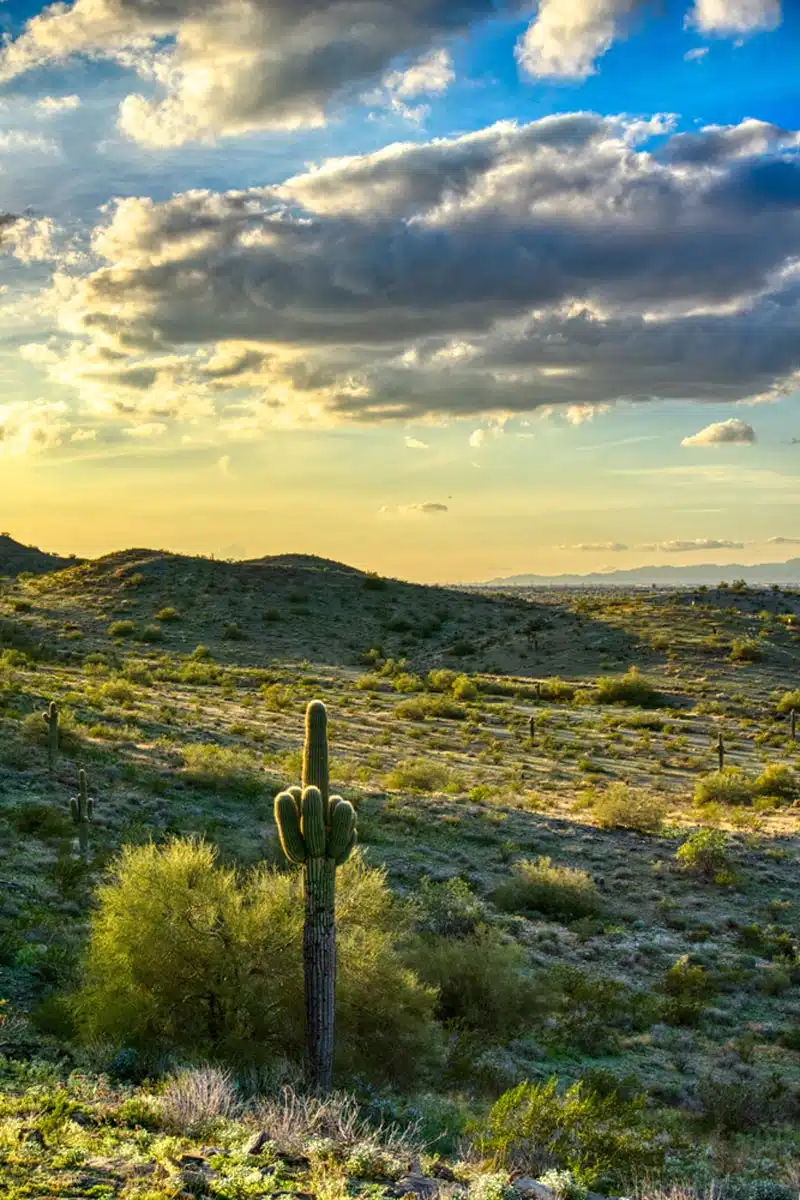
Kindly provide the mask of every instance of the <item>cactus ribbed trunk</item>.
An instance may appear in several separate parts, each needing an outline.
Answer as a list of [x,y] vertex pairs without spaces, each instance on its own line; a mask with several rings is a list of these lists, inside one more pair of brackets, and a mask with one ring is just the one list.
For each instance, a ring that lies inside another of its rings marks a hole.
[[305,863],[304,969],[305,976],[307,1069],[310,1088],[315,1094],[326,1094],[332,1089],[333,1071],[336,951],[334,909],[336,863],[331,857],[312,857]]

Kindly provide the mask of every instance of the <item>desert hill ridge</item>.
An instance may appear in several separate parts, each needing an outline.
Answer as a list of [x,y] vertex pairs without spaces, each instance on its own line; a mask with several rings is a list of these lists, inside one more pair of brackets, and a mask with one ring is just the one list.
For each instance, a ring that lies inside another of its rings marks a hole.
[[748,565],[736,563],[704,563],[675,566],[669,565],[652,565],[599,572],[548,575],[528,573],[495,578],[471,585],[478,587],[619,587],[631,586],[644,587],[656,584],[677,587],[714,586],[723,580],[731,581],[741,579],[750,585],[759,586],[778,584],[800,585],[800,556],[786,561]]

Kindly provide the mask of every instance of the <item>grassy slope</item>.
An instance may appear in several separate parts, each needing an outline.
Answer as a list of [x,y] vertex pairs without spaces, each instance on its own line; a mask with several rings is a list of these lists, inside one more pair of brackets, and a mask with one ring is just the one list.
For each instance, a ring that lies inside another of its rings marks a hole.
[[[46,658],[0,667],[0,812],[6,812],[0,849],[0,995],[9,999],[11,1015],[0,1035],[12,1062],[59,1052],[26,1023],[25,1014],[64,977],[81,949],[90,884],[64,854],[66,806],[79,764],[87,766],[98,805],[94,841],[98,865],[126,839],[200,832],[240,863],[279,857],[269,803],[276,785],[297,775],[303,705],[313,695],[329,704],[335,782],[359,804],[361,837],[369,862],[386,864],[393,887],[411,892],[425,873],[438,880],[460,873],[486,898],[508,875],[515,860],[542,855],[592,872],[606,905],[606,917],[595,930],[519,915],[509,925],[539,969],[566,962],[640,988],[657,988],[665,970],[687,952],[726,980],[698,1029],[657,1028],[623,1036],[620,1052],[598,1064],[630,1072],[677,1112],[691,1105],[696,1078],[730,1057],[758,1075],[777,1067],[790,1083],[800,1081],[800,1054],[784,1044],[800,1017],[800,992],[780,963],[753,954],[742,941],[741,927],[775,925],[800,938],[797,890],[799,812],[790,806],[704,813],[730,835],[738,883],[727,889],[697,882],[676,871],[673,854],[688,829],[702,822],[690,803],[695,778],[716,766],[715,738],[724,729],[729,761],[757,773],[766,762],[797,762],[797,749],[774,710],[776,697],[796,683],[798,636],[783,620],[800,599],[771,593],[481,594],[379,581],[323,560],[284,558],[234,565],[133,550],[6,587],[0,602],[0,645],[43,646]],[[120,1105],[89,1079],[77,1089],[92,1093],[84,1125],[59,1119],[46,1151],[19,1132],[42,1119],[31,1077],[23,1065],[9,1067],[0,1140],[17,1195],[147,1195],[151,1177],[97,1166],[93,1185],[73,1183],[91,1158],[131,1156],[174,1164],[176,1148],[153,1146],[126,1126],[88,1135],[92,1120]],[[478,701],[461,702],[467,719],[411,719],[395,710],[416,695],[397,692],[388,674],[359,689],[363,652],[407,658],[406,674],[446,665],[467,672],[485,687]],[[533,702],[529,681],[556,675],[580,683],[636,663],[664,692],[668,706],[646,715],[608,705]],[[599,828],[579,795],[616,779],[657,791],[668,802],[667,824],[659,837]],[[586,1064],[580,1054],[540,1055],[508,1047],[487,1060],[484,1084],[491,1093],[529,1073],[574,1078]],[[66,710],[67,745],[52,777],[27,717],[53,698]],[[800,1152],[766,1130],[725,1149],[734,1164],[762,1153],[772,1165]],[[760,637],[760,662],[729,662],[730,643]],[[107,633],[115,620],[135,623],[120,638]],[[177,620],[154,618],[166,606],[175,607]],[[536,740],[528,738],[528,716],[535,711]],[[501,679],[508,695],[487,694]],[[202,747],[225,747],[222,759]],[[189,657],[202,644],[209,657]]]

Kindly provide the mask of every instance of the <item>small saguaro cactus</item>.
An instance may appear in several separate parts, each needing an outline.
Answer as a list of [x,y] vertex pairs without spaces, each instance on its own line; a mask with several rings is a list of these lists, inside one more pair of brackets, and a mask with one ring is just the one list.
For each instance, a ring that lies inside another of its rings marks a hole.
[[79,846],[81,853],[84,858],[88,857],[89,847],[89,826],[92,820],[93,806],[93,801],[88,795],[88,782],[85,770],[80,769],[78,775],[78,795],[71,798],[70,803],[70,813],[77,830]]
[[335,870],[348,859],[356,843],[356,818],[353,806],[339,796],[329,796],[327,717],[325,705],[320,701],[311,701],[307,707],[302,767],[302,787],[292,786],[275,798],[275,815],[282,847],[289,860],[302,867],[304,876],[305,914],[303,943],[306,1029],[306,1056],[309,1087],[318,1094],[328,1093],[332,1089],[336,963],[335,920]]
[[719,732],[718,736],[717,745],[718,758],[720,771],[724,771],[725,759],[725,746],[722,732]]
[[535,737],[535,717],[532,713],[529,718],[529,736],[531,741],[533,741]]
[[59,748],[59,713],[55,702],[51,701],[46,711],[41,714],[47,728],[48,741],[47,745],[48,751],[48,763],[50,771],[54,770]]
[[792,740],[796,740],[797,711],[794,707],[791,711],[791,736]]

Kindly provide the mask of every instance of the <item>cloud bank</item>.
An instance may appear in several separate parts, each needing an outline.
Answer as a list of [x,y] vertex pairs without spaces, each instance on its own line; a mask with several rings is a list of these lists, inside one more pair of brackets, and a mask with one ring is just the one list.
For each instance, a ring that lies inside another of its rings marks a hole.
[[[532,78],[581,79],[595,71],[597,62],[630,27],[634,16],[649,9],[644,0],[490,0],[417,0],[401,3],[377,0],[77,0],[49,5],[28,21],[21,33],[0,49],[0,83],[78,55],[111,59],[139,74],[146,90],[128,95],[119,109],[121,129],[138,141],[163,146],[266,129],[291,129],[324,125],[330,106],[356,100],[384,81],[402,109],[402,96],[444,89],[452,78],[446,45],[491,18],[532,18],[516,49],[521,73]],[[778,27],[781,17],[780,0],[696,0],[685,20],[705,35],[741,36]]]
[[[265,425],[478,417],[499,430],[510,416],[556,407],[574,424],[617,402],[646,403],[658,398],[730,402],[778,398],[800,384],[800,223],[800,160],[792,153],[799,135],[760,122],[675,135],[663,116],[646,121],[577,112],[520,125],[506,121],[460,137],[391,145],[374,153],[332,159],[274,186],[232,192],[188,191],[159,204],[145,197],[115,201],[92,233],[90,271],[66,264],[56,272],[50,302],[59,308],[64,344],[47,368],[55,380],[78,387],[89,405],[156,420],[238,406],[226,420],[226,435],[251,436]],[[686,444],[750,440],[744,422],[732,420],[695,434]],[[6,230],[30,255],[44,254],[43,226]]]

